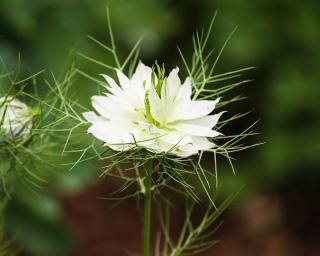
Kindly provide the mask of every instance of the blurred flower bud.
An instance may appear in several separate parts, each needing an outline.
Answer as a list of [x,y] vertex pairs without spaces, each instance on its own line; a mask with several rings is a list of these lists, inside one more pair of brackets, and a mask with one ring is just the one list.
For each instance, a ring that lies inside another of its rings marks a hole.
[[1,97],[0,100],[0,143],[9,139],[19,139],[24,137],[30,134],[32,126],[32,121],[33,113],[32,109],[25,104],[19,100],[12,97]]

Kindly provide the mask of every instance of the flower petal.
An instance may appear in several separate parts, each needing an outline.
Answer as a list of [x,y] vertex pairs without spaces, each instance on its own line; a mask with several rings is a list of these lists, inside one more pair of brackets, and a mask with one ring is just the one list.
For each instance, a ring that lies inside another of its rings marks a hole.
[[214,110],[216,105],[219,101],[219,98],[214,101],[206,100],[192,101],[191,106],[190,104],[189,114],[184,116],[184,119],[187,120],[198,118],[209,114]]
[[156,92],[154,87],[151,87],[148,94],[148,99],[149,101],[151,114],[154,119],[161,123],[164,122],[164,117],[165,119],[166,112],[163,105],[164,105],[162,100],[161,100]]
[[192,137],[193,145],[199,150],[207,150],[212,148],[216,146],[215,144],[209,141],[206,137],[194,136]]
[[116,69],[117,76],[120,84],[123,89],[123,90],[127,91],[125,90],[130,90],[130,82],[129,78],[121,71],[122,70]]
[[188,145],[183,145],[176,148],[174,152],[174,154],[180,157],[185,158],[198,153],[198,149],[192,144],[186,144]]
[[82,114],[86,121],[90,122],[90,123],[107,121],[105,118],[100,116],[96,115],[96,113],[92,112],[86,112],[82,113]]
[[160,140],[164,142],[169,143],[173,145],[184,145],[190,143],[192,143],[192,140],[190,136],[177,131],[168,131],[162,135],[159,139]]
[[189,101],[191,98],[192,91],[191,78],[187,77],[185,81],[180,88],[178,92],[177,98],[183,100],[185,100]]
[[104,124],[99,122],[100,123],[93,123],[91,127],[88,129],[88,133],[89,133],[93,134],[96,138],[107,143],[113,141],[114,141],[115,135],[109,128],[107,120]]
[[110,101],[110,97],[102,96],[93,96],[91,99],[94,109],[101,115],[106,118],[110,119],[111,117],[111,113],[114,108],[113,104]]
[[168,77],[165,81],[165,85],[163,86],[162,87],[161,94],[161,98],[165,99],[167,103],[168,102],[174,101],[174,100],[177,95],[178,90],[181,85],[181,83],[180,79],[178,75],[179,70],[178,68],[174,68],[170,73]]
[[136,69],[136,70],[131,79],[133,85],[134,84],[136,86],[144,86],[145,90],[147,90],[151,88],[152,80],[151,82],[152,73],[152,69],[141,62],[140,61]]
[[192,124],[198,126],[206,127],[210,129],[211,129],[216,126],[222,114],[226,112],[225,111],[217,114],[211,115],[206,116],[191,120],[186,121],[184,122],[189,122],[187,123]]
[[217,99],[213,101],[207,100],[191,101],[191,100],[187,102],[185,101],[181,101],[177,102],[175,106],[172,110],[168,115],[167,122],[172,123],[170,122],[175,122],[181,120],[190,120],[199,118],[205,116],[209,114],[214,110],[217,103],[219,102],[219,98],[217,98]]
[[114,95],[118,95],[120,96],[123,92],[119,86],[114,80],[115,79],[113,79],[107,75],[103,74],[101,74],[107,82],[110,87],[109,86],[109,91]]
[[218,132],[210,129],[210,128],[194,124],[191,122],[180,122],[172,125],[168,125],[168,128],[174,129],[183,133],[190,135],[198,136],[211,137],[215,137],[220,135],[222,134]]

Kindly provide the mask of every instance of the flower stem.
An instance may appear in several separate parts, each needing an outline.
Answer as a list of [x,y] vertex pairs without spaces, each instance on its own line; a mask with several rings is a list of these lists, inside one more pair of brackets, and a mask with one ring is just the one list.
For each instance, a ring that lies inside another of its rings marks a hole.
[[152,194],[151,190],[152,182],[152,161],[149,161],[151,162],[147,164],[146,169],[146,175],[144,185],[145,185],[144,206],[143,227],[143,256],[149,256],[150,254],[150,240],[151,220],[151,212]]

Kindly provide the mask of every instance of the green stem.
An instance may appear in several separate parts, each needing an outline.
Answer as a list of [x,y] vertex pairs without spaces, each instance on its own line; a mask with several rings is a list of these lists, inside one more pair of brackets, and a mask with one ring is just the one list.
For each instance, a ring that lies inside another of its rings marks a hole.
[[151,220],[151,212],[152,194],[151,190],[152,182],[152,161],[150,161],[146,168],[146,175],[144,183],[145,187],[144,204],[143,228],[143,255],[145,256],[149,256],[150,254],[150,240]]

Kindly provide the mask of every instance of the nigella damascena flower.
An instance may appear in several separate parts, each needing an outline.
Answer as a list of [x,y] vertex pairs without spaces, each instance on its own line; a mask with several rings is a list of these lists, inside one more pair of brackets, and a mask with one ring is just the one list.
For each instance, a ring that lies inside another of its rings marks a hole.
[[17,139],[22,138],[27,135],[30,134],[32,126],[32,120],[33,116],[32,109],[27,106],[26,104],[15,98],[11,97],[1,97],[0,100],[0,142],[10,139]]
[[192,100],[192,82],[189,77],[182,84],[178,75],[178,68],[173,69],[168,77],[164,77],[164,73],[158,77],[151,68],[139,63],[133,76],[129,78],[118,69],[117,73],[119,85],[107,75],[103,75],[108,85],[108,92],[103,96],[92,96],[92,104],[99,115],[92,112],[88,112],[84,113],[85,119],[92,124],[88,131],[115,151],[122,151],[129,150],[137,146],[143,147],[148,150],[155,153],[165,152],[182,157],[186,157],[197,153],[201,151],[213,148],[216,145],[209,139],[221,135],[218,131],[213,130],[217,123],[222,113],[215,114],[211,114],[219,100]]

